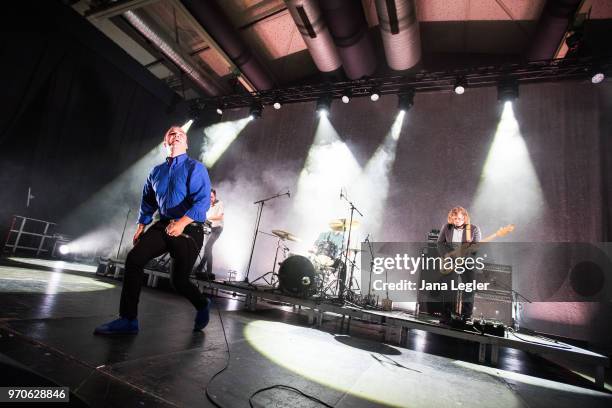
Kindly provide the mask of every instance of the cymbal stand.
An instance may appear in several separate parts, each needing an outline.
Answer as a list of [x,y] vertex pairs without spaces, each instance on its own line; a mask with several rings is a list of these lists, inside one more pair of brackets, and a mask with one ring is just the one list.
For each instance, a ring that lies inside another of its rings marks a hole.
[[372,276],[374,264],[374,257],[375,259],[373,248],[368,234],[365,241],[368,245],[368,249],[370,253],[370,264],[368,289],[367,298],[367,303],[370,304],[373,299],[372,294],[371,296],[372,280]]
[[[360,269],[359,266],[358,268],[356,263],[357,253],[359,252],[355,251],[354,254],[353,260],[348,259],[351,265],[351,272],[350,276],[353,277],[353,272],[355,268]],[[357,279],[355,278],[353,278],[354,283],[355,281],[355,286],[357,290],[360,290],[359,284]]]
[[[350,210],[350,216],[348,233],[347,246],[346,245],[347,250],[345,254],[345,265],[348,265],[348,248],[350,248],[350,243],[352,228],[352,224],[353,220],[354,212],[356,212],[362,217],[364,216],[341,190],[340,198],[345,200],[349,204]],[[348,288],[345,286],[344,292],[352,290],[353,269],[351,269],[349,281]],[[345,296],[345,293],[340,293],[340,299],[343,300]]]
[[252,204],[258,204],[258,209],[255,226],[251,250],[245,276],[244,282],[249,283],[249,277],[250,269],[254,253],[255,246],[257,237],[259,232],[259,227],[265,202],[286,195],[290,198],[290,193],[288,190],[287,192],[262,199],[257,201]]
[[[278,236],[277,246],[272,271],[268,272],[251,282],[253,284],[258,281],[262,280],[271,286],[275,286],[277,279],[278,274],[276,273],[276,269],[278,257],[279,249],[283,248],[282,249],[283,253],[283,259],[286,259],[286,254],[289,249],[284,243],[284,239],[279,237]],[[265,278],[269,275],[271,275],[270,282]]]

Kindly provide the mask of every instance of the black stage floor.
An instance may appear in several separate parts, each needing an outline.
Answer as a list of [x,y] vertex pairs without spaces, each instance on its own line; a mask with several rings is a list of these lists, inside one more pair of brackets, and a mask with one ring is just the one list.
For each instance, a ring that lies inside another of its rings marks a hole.
[[[211,323],[202,334],[191,332],[194,312],[189,302],[169,291],[143,288],[140,306],[140,335],[128,337],[103,337],[91,335],[95,326],[115,317],[122,283],[96,276],[94,267],[32,261],[24,259],[1,259],[0,266],[0,360],[2,385],[55,383],[70,387],[75,405],[131,407],[162,406],[200,407],[213,406],[206,396],[206,390],[221,407],[248,407],[250,397],[259,390],[276,385],[293,387],[334,407],[404,406],[409,407],[481,406],[486,407],[607,407],[612,405],[609,371],[605,392],[595,390],[590,380],[582,376],[578,367],[570,369],[517,350],[502,349],[497,368],[478,364],[477,345],[416,330],[411,331],[408,348],[383,344],[381,327],[354,321],[350,336],[338,334],[340,323],[334,320],[326,321],[321,330],[309,327],[307,316],[291,312],[291,308],[262,304],[256,312],[247,312],[239,300],[215,297]],[[252,399],[253,406],[306,407],[325,406],[289,389],[274,388],[257,393]],[[227,369],[210,381],[228,363]]]

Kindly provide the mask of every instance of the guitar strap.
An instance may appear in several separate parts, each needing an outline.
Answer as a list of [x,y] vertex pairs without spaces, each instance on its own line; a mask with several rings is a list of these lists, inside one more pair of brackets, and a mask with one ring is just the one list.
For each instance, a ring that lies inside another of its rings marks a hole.
[[466,224],[466,241],[471,243],[472,241],[471,224]]

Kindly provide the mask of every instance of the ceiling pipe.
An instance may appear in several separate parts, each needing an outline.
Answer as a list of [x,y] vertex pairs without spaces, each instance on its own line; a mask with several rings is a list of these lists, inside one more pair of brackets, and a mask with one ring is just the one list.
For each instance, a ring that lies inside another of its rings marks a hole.
[[361,1],[351,0],[321,0],[319,4],[341,59],[344,70],[348,78],[357,79],[375,74],[377,66],[377,61]]
[[334,72],[340,68],[342,64],[341,60],[328,28],[322,16],[320,8],[317,0],[288,0],[286,3],[289,11],[319,71],[326,73]]
[[131,25],[156,47],[171,61],[178,67],[196,84],[207,94],[213,96],[217,96],[223,93],[223,89],[219,86],[194,63],[190,61],[191,57],[179,50],[177,46],[164,36],[155,26],[153,22],[137,11],[125,11],[122,15]]
[[526,54],[527,59],[531,61],[548,59],[554,56],[563,40],[572,18],[580,5],[582,0],[547,0],[537,25],[535,31],[531,44]]
[[375,4],[379,22],[379,27],[383,42],[387,62],[390,68],[399,71],[406,70],[413,67],[420,61],[421,53],[420,33],[416,7],[414,0],[376,0]]
[[274,82],[261,63],[255,57],[245,43],[243,42],[227,17],[219,7],[214,0],[199,1],[197,0],[179,0],[191,14],[220,46],[233,62],[255,87],[258,90],[266,90],[274,87]]

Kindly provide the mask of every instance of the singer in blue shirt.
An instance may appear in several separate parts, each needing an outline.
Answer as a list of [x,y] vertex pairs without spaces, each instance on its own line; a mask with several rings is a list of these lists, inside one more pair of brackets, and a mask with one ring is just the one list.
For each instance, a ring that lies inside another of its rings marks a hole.
[[[174,260],[171,277],[171,281],[175,289],[192,303],[196,310],[194,331],[200,331],[208,324],[210,301],[189,279],[193,266],[202,247],[204,234],[202,225],[206,218],[206,213],[209,208],[211,184],[207,170],[202,163],[187,156],[187,135],[179,126],[172,126],[164,135],[164,146],[169,153],[165,162],[153,168],[144,185],[137,229],[133,238],[134,248],[127,254],[120,306],[120,318],[96,327],[94,334],[137,334],[139,330],[137,311],[145,264],[152,259],[168,252]],[[145,227],[151,223],[155,212],[159,213],[159,220],[145,231]]]

